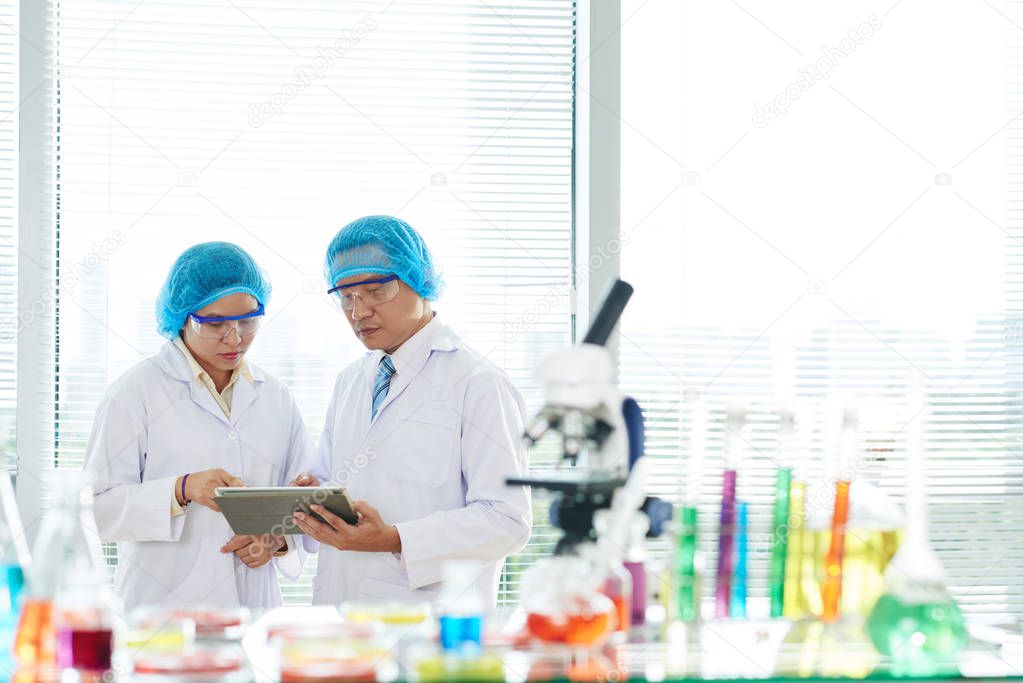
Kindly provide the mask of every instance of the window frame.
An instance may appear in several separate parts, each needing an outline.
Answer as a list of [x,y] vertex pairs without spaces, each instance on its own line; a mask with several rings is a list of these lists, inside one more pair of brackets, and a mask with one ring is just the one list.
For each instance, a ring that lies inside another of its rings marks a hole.
[[[34,544],[38,523],[50,497],[47,482],[54,469],[57,435],[56,332],[60,309],[54,285],[59,279],[56,229],[60,205],[53,188],[58,187],[55,141],[60,59],[52,39],[54,3],[49,0],[19,0],[19,101],[18,204],[16,208],[19,240],[18,311],[30,310],[40,291],[54,293],[45,315],[36,317],[36,325],[18,327],[17,425],[33,427],[19,430],[17,444],[19,471],[16,493],[29,542]],[[618,254],[583,272],[579,269],[589,262],[589,245],[617,240],[619,226],[620,123],[618,119],[620,92],[619,0],[577,0],[577,38],[573,94],[574,98],[572,168],[572,283],[570,311],[571,339],[580,340],[607,287],[618,276]],[[588,55],[580,74],[579,55]]]
[[[54,155],[55,60],[50,39],[50,0],[20,0],[18,20],[18,154],[16,182],[17,191],[18,257],[17,407],[16,414],[18,469],[16,477],[16,495],[23,524],[30,543],[34,542],[47,493],[47,473],[53,469],[53,419],[55,407],[54,333],[59,307],[54,285],[57,279],[54,235],[50,229],[56,216],[56,205],[47,200],[57,182]],[[31,312],[31,324],[23,323],[20,313]]]

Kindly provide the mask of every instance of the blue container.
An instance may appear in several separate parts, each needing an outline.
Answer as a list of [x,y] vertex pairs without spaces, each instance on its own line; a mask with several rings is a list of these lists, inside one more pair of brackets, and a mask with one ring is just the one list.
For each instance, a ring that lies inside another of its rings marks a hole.
[[440,630],[440,640],[443,650],[450,652],[461,652],[466,650],[479,651],[482,647],[482,616],[443,616],[439,618]]

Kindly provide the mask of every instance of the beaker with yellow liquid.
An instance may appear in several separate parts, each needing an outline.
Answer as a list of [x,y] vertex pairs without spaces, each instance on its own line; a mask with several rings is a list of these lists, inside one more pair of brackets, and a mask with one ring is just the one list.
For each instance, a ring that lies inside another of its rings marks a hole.
[[[850,507],[845,539],[841,597],[838,610],[842,616],[866,617],[885,589],[884,572],[898,548],[905,522],[904,514],[893,499],[874,485],[864,480],[857,480],[851,483],[849,494]],[[823,615],[822,589],[824,584],[826,559],[831,539],[831,519],[835,497],[834,482],[821,482],[808,486],[801,482],[793,482],[784,596],[784,616],[791,619],[818,618]]]

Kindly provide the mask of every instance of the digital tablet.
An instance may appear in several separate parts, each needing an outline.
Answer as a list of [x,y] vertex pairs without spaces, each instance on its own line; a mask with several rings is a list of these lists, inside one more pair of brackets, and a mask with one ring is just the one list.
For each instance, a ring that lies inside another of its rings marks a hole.
[[241,535],[259,535],[266,534],[283,535],[304,533],[295,523],[293,517],[294,512],[301,511],[320,521],[323,519],[310,509],[313,504],[321,505],[350,524],[355,524],[357,518],[344,488],[334,487],[220,487],[215,490],[214,501],[226,518],[234,533]]

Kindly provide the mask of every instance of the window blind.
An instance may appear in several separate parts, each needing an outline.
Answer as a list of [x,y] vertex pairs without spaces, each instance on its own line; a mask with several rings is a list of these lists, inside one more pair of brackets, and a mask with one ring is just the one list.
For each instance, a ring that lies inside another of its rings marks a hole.
[[[0,209],[0,443],[5,451],[13,453],[17,379],[17,335],[19,324],[17,289],[18,270],[17,265],[18,242],[16,215],[17,178],[18,85],[18,37],[15,28],[18,24],[17,3],[12,0],[0,2]],[[15,465],[13,457],[2,464],[13,472]]]
[[[80,467],[95,407],[109,383],[162,344],[154,329],[153,300],[174,257],[193,243],[220,238],[241,244],[268,270],[274,287],[267,323],[254,345],[253,360],[291,386],[311,431],[317,438],[336,373],[364,351],[324,294],[322,252],[337,229],[362,214],[385,213],[400,215],[423,233],[443,270],[448,287],[436,308],[478,351],[507,371],[533,411],[542,398],[531,372],[540,358],[570,343],[568,296],[572,223],[571,190],[575,5],[571,0],[528,0],[511,5],[467,0],[279,1],[80,0],[60,5],[61,270],[78,274],[62,286],[59,334],[59,406],[56,434],[58,467]],[[500,599],[513,600],[520,572],[549,542],[542,526],[527,549],[507,563]],[[288,603],[309,602],[313,557],[300,583],[282,582]]]
[[[765,604],[780,401],[801,407],[803,438],[797,465],[811,485],[827,485],[826,462],[836,455],[830,425],[836,403],[860,404],[858,479],[873,483],[898,503],[904,502],[910,377],[921,375],[930,409],[923,420],[932,539],[955,597],[967,613],[1023,613],[1023,461],[1019,456],[1021,267],[1018,162],[1020,32],[1005,16],[1020,20],[1020,3],[952,9],[870,2],[822,11],[810,2],[786,5],[623,0],[622,187],[622,274],[637,290],[621,326],[622,385],[646,408],[655,491],[676,501],[685,492],[695,411],[706,409],[709,431],[699,498],[706,595],[712,595],[726,406],[739,403],[749,410],[746,455],[739,477],[739,496],[750,502],[750,594]],[[940,36],[954,35],[963,41],[952,56]]]

